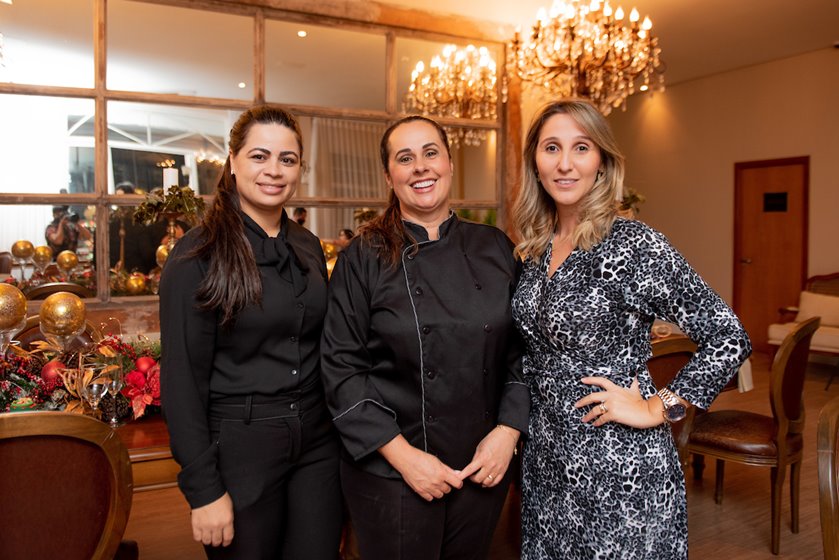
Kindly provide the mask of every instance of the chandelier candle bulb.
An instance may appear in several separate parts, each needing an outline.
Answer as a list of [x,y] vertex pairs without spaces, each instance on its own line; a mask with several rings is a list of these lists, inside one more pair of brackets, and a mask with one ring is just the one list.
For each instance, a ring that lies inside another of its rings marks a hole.
[[640,24],[641,14],[633,7],[626,22],[626,12],[619,5],[614,11],[609,2],[574,0],[555,0],[549,13],[543,7],[539,9],[531,34],[522,41],[517,31],[511,43],[507,62],[509,74],[515,73],[522,81],[543,87],[551,97],[578,97],[589,98],[605,116],[615,107],[626,107],[626,98],[636,92],[636,81],[640,82],[640,91],[649,91],[651,81],[654,88],[660,91],[664,89],[663,74],[657,38],[651,33],[652,22],[646,15]]

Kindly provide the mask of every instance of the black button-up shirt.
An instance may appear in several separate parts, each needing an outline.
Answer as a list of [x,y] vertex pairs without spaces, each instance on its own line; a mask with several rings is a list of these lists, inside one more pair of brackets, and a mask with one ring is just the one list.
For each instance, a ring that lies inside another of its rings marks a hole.
[[391,478],[400,476],[376,450],[400,433],[414,446],[437,456],[455,470],[468,465],[480,440],[500,422],[526,433],[530,394],[521,377],[521,342],[512,320],[510,301],[516,284],[518,268],[509,239],[495,227],[461,221],[454,215],[440,226],[440,240],[429,241],[425,228],[405,221],[405,226],[420,243],[416,252],[407,244],[398,267],[387,266],[365,240],[357,237],[340,255],[330,282],[328,308],[322,340],[322,367],[328,403],[348,454],[367,472]]
[[160,283],[160,315],[162,350],[161,375],[161,396],[174,458],[182,466],[178,484],[193,508],[208,504],[223,495],[225,489],[217,468],[215,443],[211,439],[206,416],[210,403],[219,398],[253,395],[264,400],[294,392],[322,391],[319,376],[319,342],[326,305],[326,272],[324,258],[318,238],[283,214],[280,236],[272,239],[244,213],[245,234],[253,249],[263,286],[262,304],[249,306],[239,313],[232,329],[221,329],[217,312],[198,310],[195,292],[207,273],[209,263],[187,255],[198,243],[201,228],[194,228],[178,242],[168,260]]

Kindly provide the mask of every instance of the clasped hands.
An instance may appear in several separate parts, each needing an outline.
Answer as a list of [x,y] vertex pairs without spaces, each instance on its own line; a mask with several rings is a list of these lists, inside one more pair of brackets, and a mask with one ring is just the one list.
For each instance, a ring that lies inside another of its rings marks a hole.
[[460,489],[466,479],[487,488],[497,486],[505,475],[519,438],[519,431],[506,426],[498,426],[485,436],[478,445],[471,461],[467,466],[460,470],[453,469],[434,456],[412,446],[403,436],[399,435],[380,448],[380,452],[401,475],[406,483],[419,495],[427,501],[442,498],[454,489]]

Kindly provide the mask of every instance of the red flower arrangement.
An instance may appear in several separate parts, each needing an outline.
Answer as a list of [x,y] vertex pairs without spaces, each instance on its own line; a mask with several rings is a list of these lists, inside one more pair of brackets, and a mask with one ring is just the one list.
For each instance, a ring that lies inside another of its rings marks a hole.
[[160,407],[160,366],[155,356],[159,356],[159,346],[147,345],[140,347],[126,343],[116,337],[107,337],[102,344],[109,346],[122,360],[122,366],[125,373],[124,378],[125,387],[120,393],[130,401],[135,419],[142,417],[148,406]]

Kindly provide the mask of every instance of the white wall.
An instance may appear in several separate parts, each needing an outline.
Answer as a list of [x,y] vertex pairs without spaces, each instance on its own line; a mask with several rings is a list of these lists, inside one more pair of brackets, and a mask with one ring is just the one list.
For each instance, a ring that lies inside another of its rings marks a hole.
[[637,95],[630,99],[626,113],[616,109],[609,118],[628,163],[627,185],[647,196],[638,218],[664,232],[713,288],[731,302],[733,274],[734,163],[739,162],[810,155],[809,228],[809,275],[839,272],[839,50],[831,48],[675,85],[655,96]]

